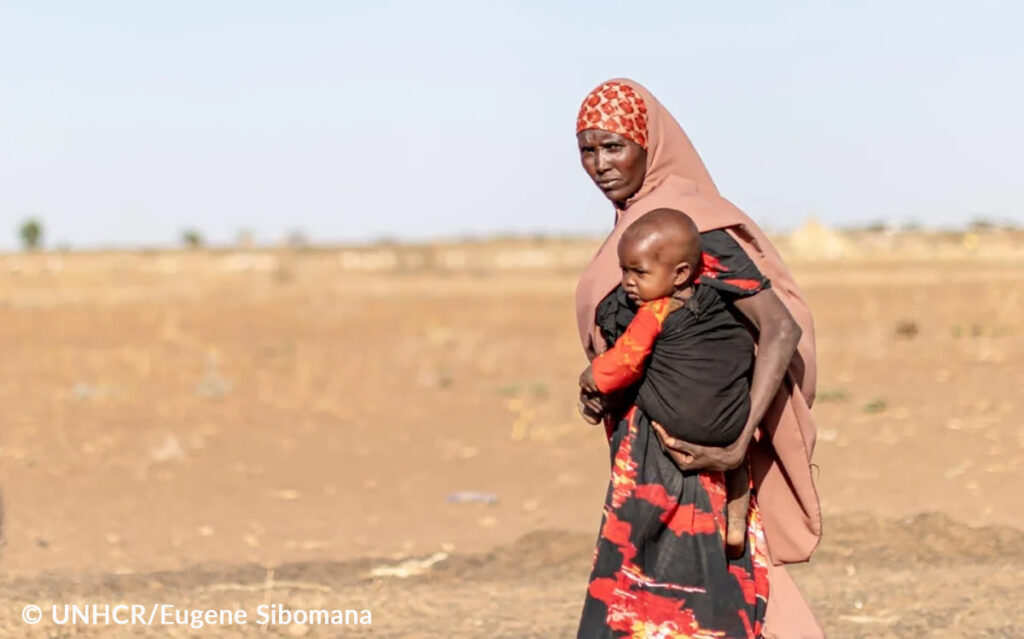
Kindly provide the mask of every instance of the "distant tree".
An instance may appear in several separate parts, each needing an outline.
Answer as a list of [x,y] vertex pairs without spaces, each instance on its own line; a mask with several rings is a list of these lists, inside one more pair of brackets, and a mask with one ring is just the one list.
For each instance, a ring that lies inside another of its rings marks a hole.
[[236,244],[239,248],[246,249],[252,249],[255,245],[255,237],[253,231],[248,228],[242,228],[237,232],[236,239]]
[[40,247],[42,243],[43,233],[43,227],[41,222],[31,217],[21,225],[19,232],[22,243],[25,250],[34,250]]
[[191,228],[182,231],[181,238],[182,244],[189,249],[195,249],[201,247],[204,242],[202,235],[197,229]]
[[915,219],[909,219],[902,224],[901,231],[915,233],[920,232],[924,230],[924,226],[919,220]]
[[310,241],[304,232],[300,229],[293,229],[287,234],[286,241],[286,246],[293,249],[302,249],[310,247]]
[[983,216],[975,216],[969,223],[967,228],[971,231],[990,231],[995,229],[999,226],[992,220]]

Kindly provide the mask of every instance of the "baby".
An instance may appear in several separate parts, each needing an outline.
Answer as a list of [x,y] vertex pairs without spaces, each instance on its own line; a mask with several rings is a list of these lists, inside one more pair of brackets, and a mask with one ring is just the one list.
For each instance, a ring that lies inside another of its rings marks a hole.
[[[701,283],[698,277],[702,261],[700,234],[694,222],[685,214],[671,209],[657,209],[644,215],[626,229],[618,246],[623,285],[613,295],[626,298],[616,309],[596,318],[607,342],[615,345],[595,358],[579,377],[584,393],[607,395],[628,389],[636,394],[633,403],[674,437],[703,446],[728,446],[738,438],[748,418],[750,407],[749,387],[755,344],[748,330],[735,318],[713,285]],[[750,496],[748,471],[745,464],[726,473],[728,497],[726,543],[729,555],[736,558],[744,552]]]

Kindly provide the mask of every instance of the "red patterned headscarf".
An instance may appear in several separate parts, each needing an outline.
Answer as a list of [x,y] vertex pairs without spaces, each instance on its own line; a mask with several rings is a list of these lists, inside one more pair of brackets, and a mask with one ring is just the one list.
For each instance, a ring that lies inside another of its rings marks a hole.
[[648,149],[647,107],[642,97],[630,85],[615,81],[609,81],[596,88],[586,97],[581,106],[577,120],[576,132],[591,129],[598,129],[618,134],[631,140],[646,150]]

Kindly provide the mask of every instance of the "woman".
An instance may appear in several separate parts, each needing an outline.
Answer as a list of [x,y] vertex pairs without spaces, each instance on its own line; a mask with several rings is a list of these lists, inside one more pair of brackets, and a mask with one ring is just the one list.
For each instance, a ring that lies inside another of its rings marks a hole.
[[[593,571],[579,631],[580,638],[625,636],[694,637],[764,637],[786,639],[822,637],[821,630],[782,564],[806,561],[821,537],[820,507],[809,468],[815,432],[809,410],[815,386],[813,325],[807,306],[775,249],[753,221],[721,195],[682,128],[648,91],[632,81],[621,79],[603,83],[585,98],[577,119],[577,137],[583,168],[616,208],[615,227],[582,275],[576,293],[578,329],[589,358],[607,348],[596,320],[599,310],[606,315],[620,276],[615,248],[624,229],[646,212],[662,207],[685,211],[697,223],[713,275],[733,282],[738,293],[730,300],[737,312],[748,320],[758,346],[751,385],[751,413],[740,439],[725,449],[706,448],[673,439],[634,407],[620,410],[580,396],[586,412],[604,414],[612,449],[613,469]],[[749,460],[758,505],[752,508],[745,556],[729,561],[721,541],[724,503],[721,472]]]

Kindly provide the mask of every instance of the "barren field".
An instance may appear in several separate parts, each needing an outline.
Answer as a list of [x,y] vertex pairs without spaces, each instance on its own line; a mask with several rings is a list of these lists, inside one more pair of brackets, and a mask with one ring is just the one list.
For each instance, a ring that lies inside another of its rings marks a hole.
[[[25,604],[132,603],[249,610],[249,625],[149,628],[159,636],[567,637],[574,634],[607,480],[608,460],[603,434],[575,414],[575,379],[585,362],[575,335],[572,301],[575,276],[594,243],[551,241],[354,250],[0,255],[0,484],[5,544],[0,555],[0,636],[140,636],[143,627],[26,625],[20,615]],[[817,556],[793,571],[832,637],[1024,637],[1024,508],[1024,258],[1020,240],[971,237],[905,240],[913,252],[882,238],[845,238],[841,244],[780,242],[816,316],[820,367],[817,462],[827,535]],[[277,603],[289,609],[334,608],[372,610],[372,625],[253,624],[256,606]]]

